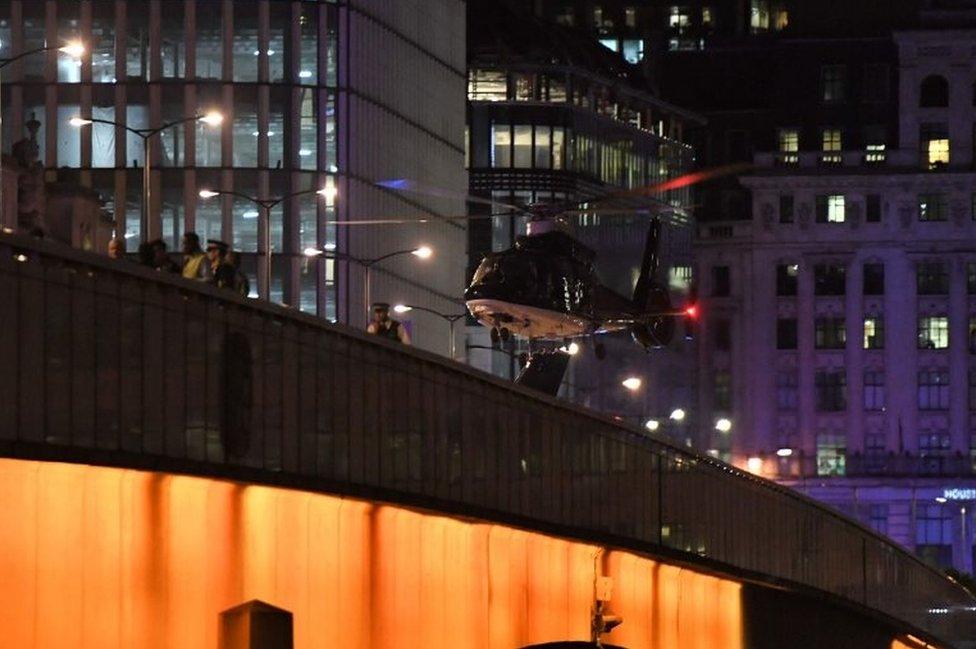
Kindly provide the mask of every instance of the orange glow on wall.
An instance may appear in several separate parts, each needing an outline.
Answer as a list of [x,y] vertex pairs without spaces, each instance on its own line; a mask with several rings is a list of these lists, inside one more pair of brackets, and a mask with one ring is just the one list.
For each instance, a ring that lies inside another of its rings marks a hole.
[[605,640],[629,648],[737,649],[743,645],[739,584],[620,552],[493,524],[480,524],[400,508],[292,490],[114,468],[0,459],[0,622],[5,646],[25,648],[115,649],[215,649],[219,612],[255,598],[293,612],[295,648],[357,647],[514,649],[531,643],[588,639],[595,568],[615,580],[609,610],[625,619]]

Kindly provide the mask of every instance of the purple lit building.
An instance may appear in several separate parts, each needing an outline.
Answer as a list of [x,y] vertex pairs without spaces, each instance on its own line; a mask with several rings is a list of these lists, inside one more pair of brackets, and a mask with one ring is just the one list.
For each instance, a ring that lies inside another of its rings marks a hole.
[[[755,154],[756,170],[741,181],[751,194],[752,219],[706,222],[699,227],[697,261],[704,314],[700,350],[702,418],[716,424],[697,441],[709,452],[834,505],[941,566],[973,571],[976,486],[976,195],[973,106],[976,101],[976,31],[957,29],[894,31],[891,67],[866,55],[860,63],[822,61],[819,83],[811,81],[826,120],[813,126],[778,117],[767,125],[775,146]],[[844,129],[829,121],[830,103],[889,103],[893,119]]]

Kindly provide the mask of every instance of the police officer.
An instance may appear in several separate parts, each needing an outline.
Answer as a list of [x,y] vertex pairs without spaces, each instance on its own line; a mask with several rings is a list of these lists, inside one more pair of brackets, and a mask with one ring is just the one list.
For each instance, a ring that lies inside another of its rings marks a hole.
[[410,336],[403,325],[390,317],[390,304],[379,302],[372,305],[372,320],[367,328],[367,333],[407,345],[411,344]]

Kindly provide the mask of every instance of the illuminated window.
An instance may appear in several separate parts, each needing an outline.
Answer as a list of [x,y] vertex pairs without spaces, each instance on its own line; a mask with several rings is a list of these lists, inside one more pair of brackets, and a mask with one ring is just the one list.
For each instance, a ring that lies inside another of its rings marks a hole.
[[536,126],[534,129],[534,166],[537,168],[550,168],[552,164],[551,161],[551,129],[547,126]]
[[926,194],[920,194],[918,198],[918,217],[920,221],[946,221],[948,216],[948,207],[945,193],[928,193]]
[[299,52],[300,59],[298,75],[300,84],[317,84],[319,76],[318,71],[318,6],[304,1],[301,5],[301,14],[299,18],[300,43]]
[[877,315],[872,315],[864,318],[863,325],[863,349],[884,349],[884,321],[883,316]]
[[196,24],[196,54],[195,65],[197,78],[212,79],[220,79],[222,74],[223,50],[221,4],[208,7],[208,20],[198,20]]
[[842,264],[816,264],[814,267],[814,294],[820,296],[837,296],[844,295],[846,291],[846,267]]
[[752,33],[768,31],[770,20],[770,9],[768,0],[751,0],[750,7],[750,26]]
[[688,37],[691,24],[691,17],[689,8],[682,6],[671,6],[668,19],[668,23],[670,34],[668,46],[670,50],[689,50],[698,48],[698,39]]
[[298,164],[301,169],[316,169],[318,150],[317,123],[316,117],[317,113],[317,92],[312,88],[302,88],[300,92],[299,146],[298,155]]
[[938,370],[934,371],[918,371],[918,394],[917,405],[920,410],[947,410],[949,405],[949,374],[947,370]]
[[235,167],[258,167],[258,141],[262,135],[258,129],[257,104],[242,98],[235,97],[233,122],[232,126],[233,140],[233,162]]
[[[116,127],[110,124],[95,123],[90,126],[92,141],[92,167],[115,167],[115,157]],[[115,108],[110,96],[97,105],[93,99],[92,118],[115,122]]]
[[183,5],[179,3],[170,3],[161,14],[160,44],[161,66],[162,76],[168,78],[181,78],[185,77],[186,51],[186,41],[184,27],[184,16]]
[[819,223],[843,223],[846,219],[845,195],[822,195],[816,197],[816,221]]
[[923,316],[918,318],[918,347],[921,349],[946,349],[949,345],[948,317],[944,316]]
[[846,472],[846,439],[844,435],[822,433],[817,435],[817,473],[821,476],[843,476]]
[[873,144],[867,144],[865,147],[865,162],[875,164],[884,162],[886,159],[886,145],[877,143]]
[[815,349],[844,349],[846,342],[846,324],[843,317],[819,317],[815,319]]
[[73,117],[79,114],[79,105],[59,104],[57,108],[57,116],[59,127],[57,131],[57,166],[62,167],[80,167],[81,159],[81,128],[68,126],[68,121]]
[[842,132],[838,129],[822,129],[822,150],[821,161],[825,163],[830,163],[834,164],[842,162]]
[[786,370],[778,372],[776,376],[777,396],[777,408],[781,411],[795,411],[798,406],[798,374],[796,370]]
[[514,100],[519,101],[533,101],[537,99],[536,92],[536,75],[529,73],[514,73],[513,78]]
[[781,31],[785,29],[789,26],[789,13],[787,9],[778,7],[773,11],[773,26],[776,31]]
[[863,403],[865,411],[881,411],[885,409],[885,376],[884,372],[871,370],[864,371],[863,398]]
[[916,266],[917,284],[917,293],[920,295],[948,295],[948,270],[945,262],[918,262]]
[[532,126],[528,125],[514,125],[514,167],[519,168],[531,168],[533,155],[532,138]]
[[832,103],[844,101],[846,93],[846,65],[828,65],[821,68],[821,98],[824,103]]
[[269,3],[268,34],[267,54],[269,79],[273,82],[285,81],[285,42],[291,20],[291,9],[287,4],[275,3]]
[[509,124],[493,124],[492,133],[492,167],[507,168],[511,166],[511,129]]
[[149,31],[147,17],[149,13],[148,2],[127,2],[126,7],[126,31],[125,68],[128,79],[145,79],[148,75],[148,45]]
[[701,22],[704,27],[712,27],[714,24],[714,12],[711,6],[706,6],[702,7]]
[[233,81],[258,81],[258,64],[262,53],[259,47],[258,7],[257,3],[236,3],[233,8],[233,18],[234,22],[232,50],[233,56]]
[[948,130],[946,124],[922,124],[920,128],[920,145],[925,166],[930,169],[936,169],[944,167],[950,163],[950,142],[948,136]]
[[798,264],[782,264],[777,265],[776,286],[776,296],[795,296],[797,293],[799,268]]
[[114,4],[102,3],[93,3],[92,8],[91,65],[92,81],[96,83],[112,83],[116,81],[115,66],[115,33]]
[[629,40],[622,40],[622,49],[621,49],[624,59],[633,64],[639,63],[644,57],[644,40]]
[[593,7],[593,22],[595,26],[600,27],[603,25],[603,10],[601,5],[597,5]]
[[552,151],[553,169],[564,169],[564,129],[561,127],[553,127],[552,136]]
[[[78,41],[80,36],[79,3],[59,6],[57,11],[58,33],[59,42],[66,43]],[[78,83],[81,79],[82,59],[74,57],[59,51],[57,55],[57,80],[61,82]]]
[[599,39],[599,43],[612,51],[617,52],[619,49],[619,44],[617,39],[611,38],[605,39]]
[[796,164],[799,160],[798,156],[799,146],[799,130],[790,128],[792,129],[780,129],[778,133],[778,146],[780,162],[787,164]]
[[635,7],[631,6],[627,6],[624,10],[625,20],[625,25],[630,28],[635,28],[637,23],[637,11]]
[[468,98],[473,101],[507,101],[507,89],[506,76],[504,72],[491,70],[470,70],[468,81]]
[[883,263],[865,263],[863,266],[863,291],[864,295],[883,295],[885,282],[884,275],[884,267]]

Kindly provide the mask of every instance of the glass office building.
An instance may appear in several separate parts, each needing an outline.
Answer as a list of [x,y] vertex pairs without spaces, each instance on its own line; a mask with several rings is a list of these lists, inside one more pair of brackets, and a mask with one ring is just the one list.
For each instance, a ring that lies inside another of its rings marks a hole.
[[[258,292],[260,209],[248,200],[227,194],[207,199],[198,196],[201,189],[235,192],[249,197],[276,198],[304,190],[336,185],[332,175],[337,171],[336,112],[338,4],[323,1],[233,0],[120,0],[60,1],[8,0],[0,3],[0,58],[79,39],[87,49],[80,61],[55,50],[28,56],[3,70],[3,140],[6,148],[27,134],[26,123],[36,120],[39,155],[48,179],[75,183],[95,189],[116,221],[116,236],[125,236],[132,252],[140,240],[161,238],[175,251],[185,230],[224,240],[242,253],[242,267],[251,277],[252,295]],[[327,225],[335,201],[313,194],[283,201],[270,212],[273,263],[271,298],[313,313],[335,318],[334,264],[307,264],[297,255],[306,247],[335,243],[334,226]],[[142,138],[124,128],[152,128],[211,111],[220,111],[225,121],[217,127],[193,120],[164,129],[151,145],[151,194],[149,219],[142,219],[144,150]],[[69,121],[76,116],[117,123],[74,126]]]

